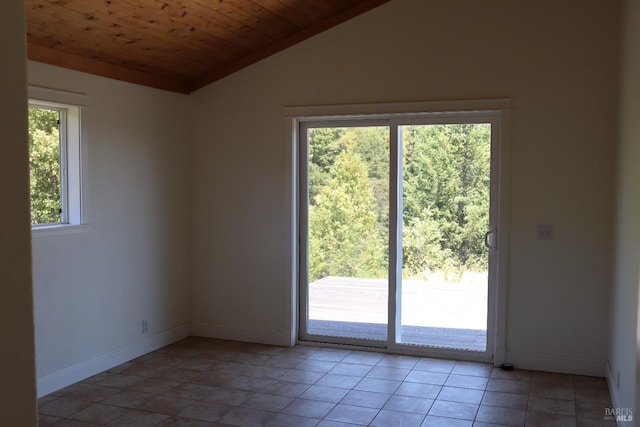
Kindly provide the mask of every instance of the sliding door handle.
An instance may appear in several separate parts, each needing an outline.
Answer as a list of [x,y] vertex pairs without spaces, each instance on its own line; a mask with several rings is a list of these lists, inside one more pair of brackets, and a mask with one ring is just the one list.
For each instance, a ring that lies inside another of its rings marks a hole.
[[495,237],[497,233],[497,228],[493,228],[491,229],[485,233],[484,240],[485,247],[489,249],[494,249],[497,247],[497,243]]

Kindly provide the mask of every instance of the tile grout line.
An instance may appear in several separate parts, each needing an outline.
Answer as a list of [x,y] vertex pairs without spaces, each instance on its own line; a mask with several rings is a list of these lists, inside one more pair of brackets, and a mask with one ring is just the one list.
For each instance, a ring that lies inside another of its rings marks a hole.
[[[454,362],[452,367],[447,373],[442,384],[437,384],[438,391],[432,400],[431,407],[427,410],[425,414],[420,414],[423,422],[429,415],[435,402],[440,401],[449,401],[459,403],[465,403],[464,401],[448,400],[442,400],[444,387],[459,388],[467,390],[477,390],[483,392],[478,403],[473,403],[476,408],[472,422],[480,422],[477,418],[483,405],[489,407],[491,406],[482,404],[488,392],[488,387],[491,379],[501,379],[493,376],[494,368],[490,369],[486,374],[481,376],[470,374],[464,371],[456,373],[456,366],[462,366],[462,362]],[[383,412],[385,406],[394,395],[403,396],[395,394],[402,383],[415,383],[412,381],[406,381],[409,376],[413,372],[423,372],[438,373],[434,371],[419,369],[417,367],[420,360],[414,362],[404,375],[400,378],[396,379],[389,375],[381,374],[379,378],[375,376],[370,376],[376,368],[395,369],[402,369],[392,366],[379,365],[384,359],[384,355],[372,365],[370,365],[368,370],[358,375],[358,383],[345,387],[346,393],[337,403],[332,402],[332,411],[338,404],[349,405],[345,401],[346,397],[350,392],[359,391],[377,393],[382,393],[382,391],[376,390],[357,390],[355,387],[365,379],[389,381],[396,381],[399,383],[391,393],[383,392],[389,395],[379,407],[375,407],[375,414],[372,421]],[[292,384],[305,385],[304,390],[299,393],[295,396],[278,394],[251,387],[247,389],[242,388],[236,389],[231,386],[231,389],[253,394],[262,394],[280,397],[291,398],[290,404],[296,400],[302,398],[301,396],[313,386],[317,384],[322,378],[326,378],[330,375],[345,375],[340,373],[331,373],[340,363],[350,363],[343,361],[354,352],[349,352],[340,360],[330,360],[335,364],[330,368],[321,372],[304,369],[285,368],[275,377],[267,376],[254,376],[240,371],[237,376],[241,376],[251,379],[259,379],[273,381],[290,382],[282,379],[285,374],[294,370],[299,370],[303,372],[316,372],[322,375],[310,383],[291,382]],[[180,387],[187,385],[204,385],[206,384],[193,383],[188,379],[174,380],[165,380],[161,378],[151,376],[137,375],[134,371],[130,372],[114,371],[115,374],[130,375],[138,378],[142,381],[152,379],[163,381],[172,381],[177,383],[172,388],[163,392],[150,393],[154,395],[149,400],[157,399],[159,397],[169,397],[165,394]],[[248,368],[280,369],[265,364],[271,359],[277,357],[278,354],[282,355],[284,351],[267,355],[260,362],[254,353],[247,353],[245,349],[243,360],[240,364]],[[482,378],[486,380],[482,389],[476,388],[468,388],[463,385],[446,385],[455,376],[459,376],[477,378]],[[524,424],[526,424],[530,415],[529,410],[531,402],[531,395],[534,384],[538,383],[534,374],[527,379],[526,408],[524,411]],[[571,376],[572,399],[574,410],[574,419],[578,419],[577,407],[578,403],[576,384],[576,375]],[[181,352],[171,353],[166,351],[157,353],[156,356],[161,355],[184,359],[206,357],[197,355],[186,356]],[[202,372],[215,372],[224,363],[230,363],[224,359],[218,359],[217,363],[213,363],[205,369],[193,369]],[[117,387],[103,386],[97,383],[100,381],[85,383],[90,386],[107,387],[119,390],[116,394],[126,391],[135,391],[133,384],[123,388]],[[107,396],[96,400],[85,400],[80,397],[75,399],[88,403],[89,407],[96,404],[110,405],[104,402],[111,397]],[[295,356],[299,356],[304,360],[318,360],[322,361],[322,358],[317,359],[312,357],[314,352],[307,354],[295,354]],[[136,410],[152,413],[156,412],[139,408],[144,404],[141,404],[133,408],[112,405],[130,410]],[[46,403],[51,403],[58,399],[65,397],[65,398],[74,399],[63,393],[59,394],[53,393],[54,399]],[[180,367],[180,363],[165,361],[166,365],[161,365],[168,368],[173,367]],[[206,402],[206,397],[200,397],[194,400],[190,398],[179,398],[181,399],[199,402]],[[277,411],[266,411],[276,415],[281,414],[285,415],[284,412],[287,406]],[[85,409],[81,409],[63,418],[69,420],[70,418]],[[237,408],[243,408],[244,402],[232,405],[226,404]],[[218,386],[211,386],[218,388],[224,387],[230,380],[224,381]],[[173,413],[169,413],[161,413],[169,417],[173,417],[180,416]],[[507,391],[500,393],[509,394],[521,395],[521,393]],[[501,378],[504,380],[513,381],[523,381],[518,379]],[[416,384],[430,384],[417,381]],[[366,407],[368,406],[351,405],[349,406]],[[136,367],[133,364],[130,368]],[[503,408],[500,405],[495,407]],[[188,345],[186,349],[191,349]],[[326,418],[327,413],[322,419]],[[217,349],[217,351],[226,351]]]

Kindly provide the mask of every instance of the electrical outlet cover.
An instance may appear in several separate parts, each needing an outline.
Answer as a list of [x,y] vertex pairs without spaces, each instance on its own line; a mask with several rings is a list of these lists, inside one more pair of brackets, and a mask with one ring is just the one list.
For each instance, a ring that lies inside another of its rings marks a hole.
[[538,225],[537,226],[537,238],[540,240],[553,240],[553,225],[545,224],[540,224]]

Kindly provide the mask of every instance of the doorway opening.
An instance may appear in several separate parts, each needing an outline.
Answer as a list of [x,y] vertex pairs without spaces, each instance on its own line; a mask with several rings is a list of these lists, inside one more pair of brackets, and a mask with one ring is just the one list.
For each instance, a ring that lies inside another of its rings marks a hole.
[[498,178],[499,112],[474,112],[308,118],[297,119],[299,150],[299,237],[299,340],[383,348],[398,352],[435,353],[481,360],[492,359],[495,341],[497,233],[499,206]]

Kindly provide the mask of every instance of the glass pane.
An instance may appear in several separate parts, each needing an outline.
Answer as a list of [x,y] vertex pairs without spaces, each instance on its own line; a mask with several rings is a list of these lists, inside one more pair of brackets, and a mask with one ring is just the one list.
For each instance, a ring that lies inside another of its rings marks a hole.
[[403,126],[401,130],[403,149],[403,191],[402,276],[401,343],[479,351],[486,351],[488,275],[488,252],[484,245],[484,235],[489,226],[491,124],[443,124],[433,125]]
[[386,341],[387,337],[388,290],[389,132],[389,127],[341,127],[337,128],[313,128],[308,131],[309,153],[309,224],[308,261],[309,273],[307,334]]
[[29,153],[30,175],[31,213],[32,224],[60,223],[62,220],[60,142],[59,128],[60,112],[56,109],[29,107]]

